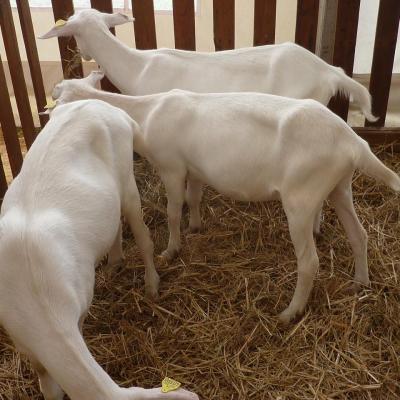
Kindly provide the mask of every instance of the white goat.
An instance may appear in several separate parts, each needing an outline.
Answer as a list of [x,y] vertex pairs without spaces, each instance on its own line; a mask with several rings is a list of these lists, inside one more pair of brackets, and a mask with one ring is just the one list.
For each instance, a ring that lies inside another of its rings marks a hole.
[[295,98],[311,98],[327,105],[332,96],[339,92],[351,97],[360,108],[367,119],[376,120],[371,113],[371,100],[368,90],[345,74],[342,69],[329,65],[311,52],[293,43],[288,43],[209,53],[167,49],[141,51],[126,46],[109,32],[109,28],[134,20],[120,13],[112,14],[102,13],[93,9],[78,11],[63,25],[54,27],[40,38],[47,38],[65,36],[74,36],[83,58],[87,60],[94,58],[111,81],[123,94],[142,95],[168,91],[175,88],[197,92],[235,92],[252,91],[273,94]]
[[82,325],[93,296],[95,264],[109,251],[109,263],[117,262],[121,257],[120,220],[121,208],[132,229],[146,265],[146,288],[152,295],[156,295],[159,279],[153,263],[153,245],[147,228],[142,219],[141,204],[132,168],[133,137],[139,126],[123,111],[97,100],[86,100],[59,107],[28,152],[20,173],[11,185],[3,201],[0,222],[0,322],[10,335],[19,350],[28,356],[39,376],[41,389],[46,400],[62,400],[64,390],[72,400],[139,400],[146,399],[195,400],[197,396],[184,390],[163,394],[159,388],[146,390],[141,388],[126,389],[118,387],[92,357],[82,337]]
[[257,93],[200,94],[178,90],[160,94],[134,97],[104,92],[94,88],[95,82],[103,77],[102,73],[93,73],[84,79],[63,81],[54,88],[53,95],[59,104],[83,98],[98,98],[123,109],[142,126],[134,135],[134,149],[149,160],[158,170],[166,189],[168,200],[168,218],[170,233],[168,247],[162,255],[171,259],[180,249],[180,223],[182,206],[185,195],[185,178],[191,190],[187,199],[190,211],[189,229],[198,229],[201,223],[199,208],[203,184],[208,184],[221,193],[237,200],[252,201],[281,200],[288,219],[289,228],[298,261],[298,279],[294,295],[289,306],[279,317],[286,322],[304,310],[319,262],[312,233],[313,222],[323,201],[329,197],[345,229],[355,256],[355,281],[365,285],[369,284],[367,260],[367,236],[356,215],[352,202],[351,179],[356,168],[384,182],[396,191],[400,191],[400,178],[375,157],[367,144],[342,120],[315,100],[299,100]]

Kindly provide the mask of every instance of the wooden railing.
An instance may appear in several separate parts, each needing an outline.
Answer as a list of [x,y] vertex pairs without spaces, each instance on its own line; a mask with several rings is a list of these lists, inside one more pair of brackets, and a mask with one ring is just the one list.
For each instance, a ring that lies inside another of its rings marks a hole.
[[[400,0],[380,0],[370,84],[370,91],[373,97],[373,113],[380,117],[376,123],[366,123],[366,127],[356,128],[356,132],[374,144],[389,143],[400,138],[400,128],[384,128],[400,17]],[[28,149],[35,138],[34,123],[21,61],[13,19],[9,0],[0,0],[0,23],[23,133]],[[343,68],[348,75],[352,76],[360,5],[360,0],[339,0],[338,4],[333,63]],[[13,178],[17,175],[22,165],[22,154],[0,54],[0,121]],[[46,101],[43,82],[33,29],[28,0],[17,0],[18,12],[38,109],[43,112]],[[217,51],[235,48],[235,0],[213,0],[214,45]],[[173,18],[176,49],[196,50],[195,25],[195,0],[173,0]],[[137,49],[151,49],[157,47],[157,43],[153,0],[132,0],[133,14],[136,19],[134,25],[135,41]],[[297,0],[297,9],[295,41],[315,53],[317,35],[319,0]],[[277,0],[254,0],[254,45],[274,44],[275,40],[276,12]],[[76,44],[74,38],[59,38],[59,44],[61,63],[65,78],[83,76],[82,60],[74,60]],[[54,19],[65,19],[74,13],[73,0],[52,0]],[[340,98],[334,98],[329,106],[346,121],[349,105],[347,100]],[[91,0],[92,7],[104,12],[112,12],[112,0]],[[3,166],[0,159],[0,198],[8,188]],[[104,80],[101,87],[106,90],[116,90],[109,81]],[[47,116],[39,116],[42,128],[47,121]]]

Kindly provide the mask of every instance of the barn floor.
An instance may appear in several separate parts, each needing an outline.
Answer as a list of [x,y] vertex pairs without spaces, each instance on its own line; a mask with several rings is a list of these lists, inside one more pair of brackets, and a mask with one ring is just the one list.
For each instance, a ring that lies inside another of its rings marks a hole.
[[[285,216],[279,203],[256,204],[236,203],[209,190],[205,193],[202,209],[205,232],[185,236],[181,256],[168,266],[159,265],[161,280],[161,297],[157,304],[144,299],[143,264],[128,228],[124,231],[125,265],[107,279],[100,267],[97,274],[94,302],[84,328],[84,336],[95,358],[120,385],[127,386],[157,387],[165,375],[181,381],[185,387],[198,393],[203,400],[320,399],[400,399],[400,210],[399,197],[370,179],[357,177],[354,184],[355,204],[360,218],[369,235],[369,262],[372,287],[354,296],[347,292],[353,272],[353,259],[342,229],[329,205],[325,207],[322,235],[317,241],[321,265],[305,315],[301,320],[285,328],[278,324],[276,316],[288,304],[294,289],[296,278],[296,265]],[[0,331],[0,399],[41,399],[35,374],[14,350],[6,335]],[[164,191],[146,161],[141,160],[136,163],[136,175],[142,197],[145,217],[153,235],[157,255],[167,244],[167,232]],[[375,149],[381,159],[395,170],[400,172],[400,155]]]

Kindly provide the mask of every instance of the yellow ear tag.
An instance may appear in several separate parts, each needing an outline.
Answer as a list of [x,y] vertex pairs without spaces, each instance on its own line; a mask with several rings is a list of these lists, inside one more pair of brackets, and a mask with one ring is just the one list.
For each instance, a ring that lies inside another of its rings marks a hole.
[[165,377],[162,382],[162,385],[161,392],[166,393],[176,390],[181,386],[181,383],[170,378],[166,377]]
[[47,109],[51,109],[55,108],[56,104],[56,100],[55,102],[52,98],[51,100],[49,100],[44,108]]
[[67,22],[67,21],[60,19],[56,21],[55,25],[56,27],[60,27],[64,26]]

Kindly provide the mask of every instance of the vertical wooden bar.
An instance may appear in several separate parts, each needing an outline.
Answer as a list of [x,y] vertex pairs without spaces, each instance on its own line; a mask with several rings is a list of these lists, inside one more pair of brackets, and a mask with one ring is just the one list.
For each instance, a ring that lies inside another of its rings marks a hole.
[[8,186],[5,174],[4,167],[1,157],[0,158],[0,205],[3,200],[5,194],[8,188]]
[[214,42],[216,51],[234,49],[235,43],[235,0],[213,0],[213,12],[214,34]]
[[315,52],[318,23],[319,0],[298,0],[297,3],[296,31],[295,34],[295,42],[300,45],[313,52]]
[[3,67],[3,64],[0,55],[0,122],[3,133],[4,140],[7,151],[12,173],[14,177],[19,173],[23,160],[19,141],[12,108]]
[[371,73],[370,85],[369,89],[373,100],[373,114],[380,118],[375,122],[366,121],[365,126],[384,126],[386,117],[391,81],[395,53],[397,37],[399,27],[400,11],[400,0],[381,0],[379,8],[376,32],[373,59]]
[[[357,36],[358,21],[360,5],[360,0],[339,0],[338,4],[334,51],[333,56],[333,64],[343,68],[347,75],[352,76],[353,74],[354,59]],[[349,100],[337,95],[330,103],[329,108],[346,121],[348,116]]]
[[196,50],[195,35],[195,5],[194,0],[173,0],[173,14],[174,26],[175,48],[179,49],[190,50]]
[[[42,75],[36,44],[34,31],[31,16],[28,0],[18,0],[17,5],[20,19],[20,23],[23,35],[27,57],[30,69],[31,75],[38,111],[43,113],[46,103],[46,99]],[[48,120],[48,115],[39,115],[42,128]]]
[[[99,11],[105,13],[113,13],[113,9],[112,0],[91,0],[91,7],[98,10]],[[112,92],[118,92],[118,89],[109,81],[107,77],[104,77],[101,81],[101,88],[104,90]],[[115,28],[110,28],[111,33],[115,36]]]
[[137,49],[152,49],[157,48],[154,8],[153,0],[132,0],[132,9],[133,15],[135,19],[134,25],[135,39]]
[[254,7],[254,32],[253,45],[257,46],[275,43],[276,12],[276,0],[255,0]]
[[4,45],[6,52],[16,100],[18,108],[26,144],[29,149],[35,138],[35,132],[33,119],[25,80],[20,56],[18,48],[18,44],[16,34],[11,8],[9,0],[2,0],[0,3],[0,22]]
[[[77,53],[77,48],[75,39],[72,37],[59,37],[58,39],[64,79],[83,77],[82,61],[80,56]],[[67,20],[74,13],[73,0],[52,0],[53,11],[55,22],[59,19]]]

